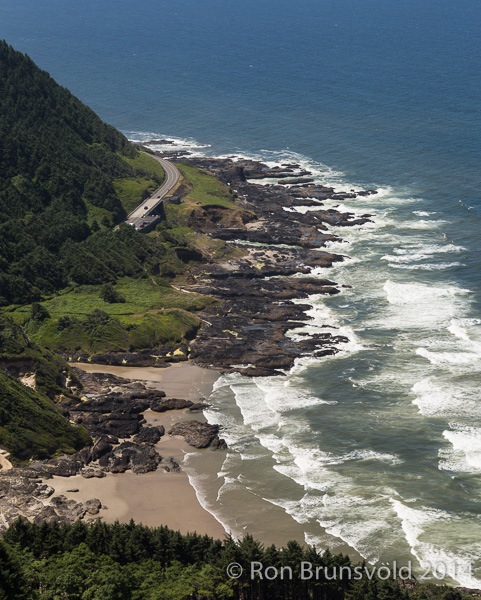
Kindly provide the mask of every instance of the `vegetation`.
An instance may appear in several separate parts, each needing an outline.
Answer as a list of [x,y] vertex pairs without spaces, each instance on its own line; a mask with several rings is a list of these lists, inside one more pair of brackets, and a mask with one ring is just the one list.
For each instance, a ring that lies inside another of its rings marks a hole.
[[[192,293],[184,293],[175,289],[159,277],[140,279],[123,277],[115,285],[108,283],[101,286],[86,285],[68,289],[44,302],[20,307],[10,314],[15,321],[23,326],[31,338],[39,345],[58,352],[95,354],[110,351],[129,351],[152,348],[164,344],[178,345],[193,339],[201,321],[194,313],[213,302],[212,298]],[[44,316],[40,319],[34,316],[34,305],[36,315],[41,312]]]
[[[39,348],[29,340],[22,329],[6,316],[0,316],[0,445],[9,451],[13,460],[21,461],[31,458],[47,458],[59,453],[72,453],[88,444],[90,439],[85,429],[70,424],[53,400],[57,394],[68,392],[64,387],[66,378],[74,376],[61,358]],[[32,373],[35,389],[22,384],[5,368],[26,370]]]
[[[264,547],[250,536],[237,543],[230,538],[222,541],[195,534],[182,535],[165,527],[149,528],[134,523],[109,525],[99,521],[91,525],[78,522],[73,525],[60,525],[56,523],[33,524],[18,520],[6,533],[0,545],[0,598],[31,600],[53,600],[59,598],[90,600],[182,600],[230,599],[255,600],[259,599],[288,600],[318,599],[327,600],[461,600],[474,597],[443,586],[410,584],[410,589],[403,589],[396,582],[365,578],[359,582],[342,578],[330,580],[326,577],[308,580],[300,577],[300,565],[303,560],[332,573],[335,568],[354,566],[343,554],[332,555],[328,550],[322,555],[312,548],[304,548],[295,542],[289,542],[285,548]],[[250,563],[256,560],[266,566],[292,568],[292,578],[250,578]],[[244,568],[244,574],[238,579],[229,579],[225,570],[234,561]]]
[[158,232],[162,242],[179,256],[206,257],[213,259],[233,258],[243,254],[242,250],[234,248],[223,241],[196,231],[196,224],[210,222],[212,227],[226,225],[244,219],[249,219],[250,213],[237,205],[230,188],[211,175],[189,165],[181,164],[179,166],[184,178],[182,203],[178,204],[165,203],[166,221],[158,225]]
[[[91,353],[149,348],[162,343],[180,344],[192,338],[200,324],[199,318],[189,312],[198,310],[211,302],[209,298],[177,292],[163,280],[182,274],[190,260],[202,260],[205,250],[222,252],[226,244],[196,234],[172,211],[172,222],[162,224],[160,233],[143,235],[127,225],[115,225],[143,199],[163,182],[164,173],[158,161],[147,153],[140,152],[117,131],[100,120],[92,111],[55,82],[26,56],[0,41],[0,66],[2,73],[0,127],[0,302],[37,343],[56,351]],[[209,201],[228,208],[235,207],[227,187],[190,167],[184,167],[189,193],[181,215],[186,216],[192,203],[206,205]]]
[[83,353],[89,355],[108,352],[122,352],[153,348],[163,344],[178,345],[194,338],[201,321],[197,316],[181,309],[168,309],[131,317],[121,320],[112,316],[104,310],[96,309],[85,317],[81,318],[65,316],[57,320],[44,321],[39,325],[32,322],[29,329],[32,333],[33,338],[40,341],[55,351],[69,353]]
[[36,374],[36,389],[51,399],[55,399],[57,395],[67,393],[64,384],[67,377],[76,383],[75,376],[63,359],[50,351],[39,347],[27,336],[23,328],[14,322],[9,316],[0,314],[0,369],[18,365]]
[[165,175],[159,162],[147,154],[143,153],[139,153],[136,157],[132,158],[128,157],[124,159],[136,173],[142,174],[142,176],[118,178],[113,181],[115,190],[121,202],[123,209],[128,214],[138,206],[141,202],[147,198],[161,185]]
[[125,303],[125,297],[119,291],[115,289],[111,283],[107,283],[101,287],[100,294],[103,301],[112,304]]
[[155,159],[138,151],[122,134],[104,123],[88,108],[39,68],[27,57],[0,40],[0,68],[2,75],[0,96],[0,305],[34,302],[71,284],[99,284],[125,275],[140,276],[157,267],[164,253],[162,246],[124,226],[117,232],[109,229],[124,218],[131,205],[162,182],[163,170]]
[[228,186],[212,176],[192,166],[183,164],[180,168],[187,184],[189,191],[186,198],[183,203],[184,210],[188,210],[195,204],[204,207],[218,207],[237,211],[241,210],[235,202]]
[[22,461],[32,458],[49,458],[57,454],[72,453],[88,444],[89,436],[85,429],[71,425],[55,404],[46,396],[20,383],[13,377],[0,371],[0,446],[5,448],[11,453],[11,459]]

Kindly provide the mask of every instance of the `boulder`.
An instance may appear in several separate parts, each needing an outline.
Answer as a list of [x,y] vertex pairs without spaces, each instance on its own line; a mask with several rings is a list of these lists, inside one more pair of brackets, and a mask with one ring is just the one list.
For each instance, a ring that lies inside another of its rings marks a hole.
[[161,438],[165,433],[165,429],[164,426],[150,426],[148,427],[142,427],[139,433],[133,437],[133,442],[138,443],[145,443],[154,444],[158,443]]
[[159,412],[164,412],[170,410],[179,410],[188,408],[192,407],[194,403],[188,400],[178,399],[172,398],[165,400],[153,401],[150,406],[152,411]]
[[224,440],[220,440],[218,434],[220,429],[219,425],[213,425],[195,420],[190,421],[184,421],[174,424],[174,425],[169,432],[170,435],[175,435],[183,437],[188,444],[197,448],[205,448],[211,446],[214,448],[226,447]]
[[122,473],[129,469],[138,474],[156,470],[162,459],[160,455],[151,444],[139,444],[132,442],[124,442],[100,458],[99,465],[109,472],[116,473]]

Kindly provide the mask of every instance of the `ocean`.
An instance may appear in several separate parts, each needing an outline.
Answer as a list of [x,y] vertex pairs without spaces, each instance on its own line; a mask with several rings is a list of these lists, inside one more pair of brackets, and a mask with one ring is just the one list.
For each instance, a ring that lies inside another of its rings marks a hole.
[[343,202],[340,207],[359,214],[372,213],[373,223],[354,228],[331,228],[344,239],[329,246],[350,258],[318,274],[350,287],[335,297],[310,297],[312,319],[303,331],[332,331],[350,340],[335,357],[302,360],[284,377],[250,379],[233,374],[217,380],[207,418],[222,425],[230,449],[219,473],[206,474],[196,453],[187,456],[187,469],[202,503],[236,536],[250,531],[268,543],[293,535],[320,548],[348,551],[372,563],[413,562],[418,574],[430,569],[470,587],[481,587],[481,265],[479,248],[481,225],[481,10],[478,0],[336,0],[168,1],[84,0],[75,4],[57,0],[3,0],[0,6],[0,36],[27,54],[104,118],[135,140],[168,137],[199,154],[248,156],[273,163],[297,161],[313,172],[318,180],[341,189],[377,187],[378,195]]

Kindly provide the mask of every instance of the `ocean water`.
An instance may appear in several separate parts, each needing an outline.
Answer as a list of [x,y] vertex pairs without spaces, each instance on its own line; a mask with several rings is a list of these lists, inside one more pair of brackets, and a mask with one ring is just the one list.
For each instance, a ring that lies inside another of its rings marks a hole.
[[373,563],[412,560],[421,573],[426,562],[444,566],[455,582],[481,588],[481,265],[479,248],[481,225],[481,10],[478,0],[358,0],[299,0],[218,1],[109,0],[68,3],[58,0],[1,0],[0,36],[30,56],[107,120],[133,138],[174,137],[199,154],[251,156],[275,163],[295,160],[312,170],[319,181],[344,189],[376,186],[379,194],[342,203],[341,208],[374,215],[372,224],[334,231],[344,239],[330,246],[350,258],[329,270],[315,272],[352,287],[331,298],[313,296],[306,331],[314,332],[327,325],[351,340],[336,357],[302,360],[284,377],[250,379],[231,374],[217,380],[208,419],[223,424],[230,449],[220,472],[208,478],[194,453],[186,463],[201,500],[235,536],[251,530],[266,541],[292,532],[319,547],[349,550]]

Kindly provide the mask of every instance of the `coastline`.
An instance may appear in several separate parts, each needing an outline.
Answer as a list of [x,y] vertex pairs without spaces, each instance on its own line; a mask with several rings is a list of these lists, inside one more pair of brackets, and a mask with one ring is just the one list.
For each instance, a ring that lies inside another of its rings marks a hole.
[[[47,482],[55,491],[55,495],[63,495],[69,500],[84,502],[96,497],[103,505],[98,517],[108,523],[134,521],[151,527],[164,525],[184,533],[195,532],[221,539],[230,534],[237,539],[247,532],[266,545],[275,544],[281,548],[293,539],[304,546],[306,542],[303,525],[291,518],[281,506],[265,501],[260,504],[257,496],[240,489],[234,500],[219,497],[223,481],[221,473],[227,455],[226,451],[194,448],[177,436],[164,435],[155,447],[163,457],[173,457],[181,466],[180,473],[165,473],[160,470],[140,475],[128,471],[121,474],[108,473],[103,479],[86,479],[80,475],[66,478],[55,476]],[[139,380],[148,387],[165,391],[168,397],[178,397],[193,401],[208,399],[219,376],[219,371],[198,366],[186,361],[162,368],[148,367],[121,367],[108,365],[76,363],[76,367],[89,373],[106,373],[131,380]],[[174,410],[158,413],[148,409],[144,414],[147,426],[164,426],[167,432],[176,422],[196,419],[208,422],[202,413]],[[352,549],[347,546],[343,549],[357,555]],[[79,492],[68,492],[76,488]]]
[[[222,369],[223,373],[236,373],[249,378],[282,378],[296,365],[296,359],[334,355],[350,340],[335,328],[326,329],[325,324],[308,332],[303,329],[311,323],[312,295],[330,296],[341,292],[336,282],[319,277],[318,271],[344,260],[344,256],[327,251],[327,243],[341,239],[331,234],[327,226],[357,226],[370,221],[369,216],[323,208],[327,199],[340,200],[375,194],[374,190],[354,190],[339,192],[306,178],[310,173],[297,164],[267,165],[251,160],[242,160],[240,164],[229,159],[186,159],[184,154],[183,159],[234,188],[243,217],[234,223],[218,221],[214,213],[212,223],[201,221],[200,232],[235,244],[241,253],[238,259],[204,263],[199,269],[199,277],[182,285],[182,291],[194,291],[214,297],[225,310],[209,307],[203,311],[204,326],[191,345],[190,355],[198,365]],[[182,454],[185,469],[199,505],[219,523],[230,523],[233,537],[240,537],[248,531],[263,543],[283,546],[292,538],[304,544],[313,538],[306,533],[303,522],[294,518],[276,499],[284,496],[282,489],[287,483],[281,475],[274,496],[267,490],[259,496],[225,479],[229,460],[239,452],[235,449],[219,460],[220,453],[197,452],[189,446]],[[165,391],[166,395],[199,401],[202,378],[194,377],[195,383],[186,386],[185,368],[191,367],[199,375],[203,369],[187,362],[166,368],[147,367],[157,364],[157,356],[142,355],[143,367],[131,354],[111,353],[91,358],[98,364],[70,363],[88,372],[100,372],[146,382],[149,387]],[[156,522],[158,515],[146,504],[143,515],[135,512],[136,520],[149,517]],[[120,499],[130,498],[131,483],[116,489]],[[244,478],[244,468],[257,470],[255,461],[239,469],[238,477]],[[119,513],[125,518],[136,510],[127,504]],[[218,422],[209,410],[206,422],[223,424],[222,411]],[[271,465],[271,459],[263,457],[257,467]],[[290,489],[298,503],[302,502],[302,494]],[[179,159],[178,152],[162,153],[169,158]],[[306,206],[311,209],[307,215],[296,208]],[[231,487],[237,488],[233,496],[224,492]],[[148,419],[148,410],[145,414],[149,425],[161,424]],[[116,482],[129,482],[125,477],[116,477]],[[158,449],[161,454],[166,452],[160,443]],[[267,217],[276,213],[276,221]],[[341,543],[343,550],[353,549]],[[283,210],[287,205],[294,213]]]
[[[54,476],[48,483],[55,491],[55,495],[63,495],[69,500],[84,502],[92,498],[97,498],[103,504],[99,516],[108,523],[119,521],[125,524],[131,520],[149,526],[164,525],[184,533],[195,532],[222,539],[226,534],[224,528],[200,503],[186,473],[181,467],[181,472],[165,472],[158,470],[143,474],[129,472],[117,474],[111,473],[101,479],[86,479],[80,475],[69,477]],[[218,373],[186,362],[181,362],[161,369],[152,367],[120,367],[91,364],[74,364],[77,368],[92,373],[107,373],[128,379],[140,380],[151,388],[164,390],[169,397],[178,397],[196,402],[210,394]],[[180,437],[166,435],[154,446],[163,457],[171,457],[181,464],[186,454],[195,450]],[[192,419],[199,419],[199,415],[177,410],[163,413],[155,413],[149,409],[144,415],[148,425],[164,426],[167,432],[175,422]],[[195,452],[214,454],[210,449],[203,449]]]
[[[183,160],[227,185],[236,201],[236,219],[208,204],[204,207],[190,204],[198,219],[198,235],[228,243],[235,253],[219,260],[204,260],[196,266],[195,275],[182,283],[179,291],[200,293],[215,298],[215,304],[202,310],[204,325],[190,345],[189,354],[196,364],[184,361],[168,366],[165,347],[143,352],[109,352],[93,356],[73,355],[70,365],[88,373],[106,374],[93,386],[87,385],[82,401],[65,400],[64,405],[76,423],[86,426],[95,441],[92,451],[34,467],[52,491],[52,504],[42,503],[47,510],[62,508],[64,519],[90,519],[98,514],[107,521],[136,521],[150,525],[163,524],[186,531],[198,530],[222,538],[231,525],[234,538],[250,533],[263,543],[282,545],[293,539],[303,544],[319,542],[305,530],[305,521],[292,515],[284,503],[287,496],[300,506],[305,493],[276,471],[272,453],[262,448],[248,460],[233,439],[232,452],[197,450],[180,439],[165,434],[158,443],[137,445],[136,434],[144,429],[164,426],[168,432],[174,421],[201,420],[209,427],[224,427],[224,414],[232,409],[243,414],[238,429],[243,430],[244,412],[235,399],[201,415],[177,410],[161,414],[146,400],[165,392],[166,397],[203,403],[219,376],[215,368],[253,382],[258,378],[283,380],[300,359],[316,359],[337,354],[350,340],[336,328],[323,323],[310,332],[312,297],[339,295],[342,286],[320,275],[325,269],[344,261],[344,255],[330,252],[328,243],[340,240],[327,226],[350,227],[368,223],[370,215],[325,208],[325,202],[375,194],[375,190],[341,191],[312,181],[311,173],[298,164],[269,165],[245,158],[238,162],[228,158],[189,158],[175,151],[163,153],[167,158]],[[257,424],[248,434],[254,446],[258,437],[254,430],[270,425],[272,414],[280,415],[276,407],[263,416],[262,412],[254,418]],[[83,511],[88,500],[96,497],[105,508],[93,513]],[[169,456],[183,464],[184,473],[169,473]],[[242,484],[250,477],[260,485],[260,494]],[[270,473],[269,485],[257,477],[262,473]],[[229,472],[232,459],[239,462],[232,477]],[[130,456],[141,453],[141,461],[134,465]],[[97,444],[111,449],[97,453]],[[115,379],[125,378],[125,386]],[[182,507],[175,499],[182,496]],[[133,388],[145,388],[139,394]]]

